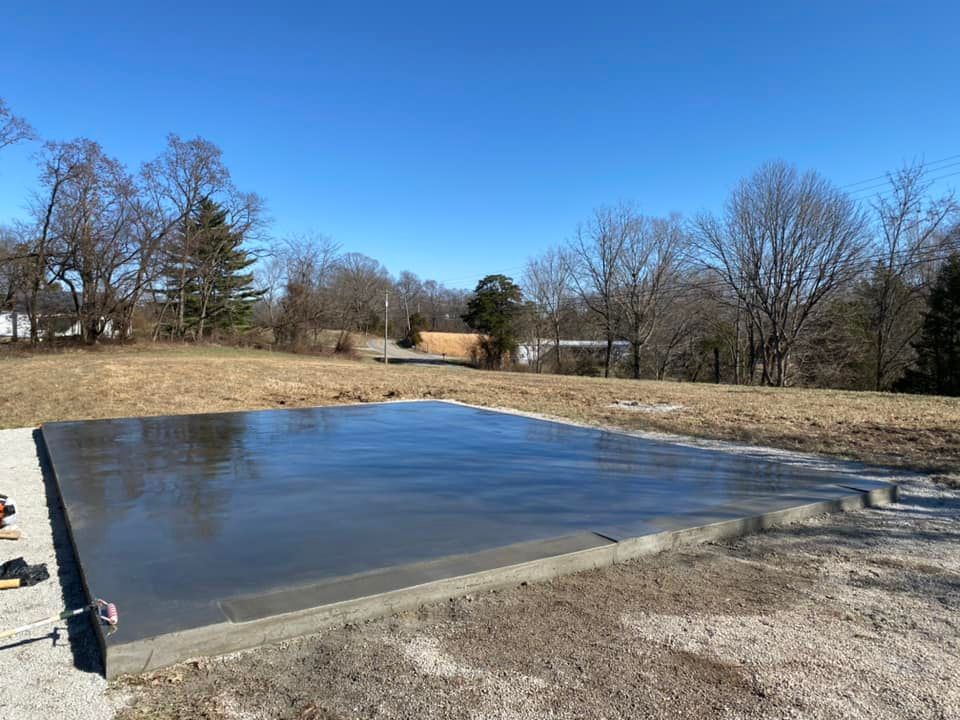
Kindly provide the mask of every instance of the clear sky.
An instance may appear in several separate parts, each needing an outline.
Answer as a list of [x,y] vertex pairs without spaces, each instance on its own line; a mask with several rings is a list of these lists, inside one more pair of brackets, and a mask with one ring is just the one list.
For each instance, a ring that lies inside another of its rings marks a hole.
[[[456,286],[470,286],[487,271],[517,274],[528,256],[565,239],[596,205],[628,200],[650,214],[718,209],[734,182],[765,160],[778,157],[821,172],[842,186],[882,174],[907,159],[960,156],[960,4],[953,2],[578,2],[291,2],[138,2],[6,0],[0,10],[0,95],[50,140],[89,136],[133,168],[161,151],[167,132],[208,138],[221,146],[238,187],[266,197],[276,236],[312,228],[331,236],[345,248],[378,257],[394,274],[405,268]],[[22,214],[26,195],[35,184],[34,145],[0,154],[0,223]],[[934,177],[960,171],[956,158]]]

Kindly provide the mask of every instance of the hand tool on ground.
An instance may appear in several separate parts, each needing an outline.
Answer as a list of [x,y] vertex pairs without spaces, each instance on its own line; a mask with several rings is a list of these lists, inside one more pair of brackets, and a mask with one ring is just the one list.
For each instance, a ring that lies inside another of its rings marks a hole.
[[2,529],[0,532],[0,539],[13,540],[19,540],[21,536],[20,530],[16,529]]
[[65,610],[58,614],[0,633],[0,639],[5,639],[38,627],[79,615],[90,610],[96,610],[100,622],[109,626],[108,634],[114,632],[118,624],[118,614],[116,606],[101,599],[97,599],[93,602],[73,610]]
[[45,564],[29,565],[21,557],[5,562],[0,568],[0,590],[33,585],[50,578]]
[[12,526],[16,523],[16,508],[13,499],[3,494],[0,494],[0,528]]

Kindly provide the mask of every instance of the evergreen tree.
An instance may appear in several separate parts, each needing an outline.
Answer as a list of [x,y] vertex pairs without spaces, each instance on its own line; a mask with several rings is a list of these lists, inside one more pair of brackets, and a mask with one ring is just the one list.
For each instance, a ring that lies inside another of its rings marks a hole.
[[481,344],[487,364],[493,367],[501,367],[505,355],[512,353],[516,350],[519,331],[519,323],[523,310],[521,289],[508,277],[499,274],[487,276],[480,281],[467,305],[467,313],[461,317],[471,328],[488,336]]
[[960,255],[954,254],[942,267],[930,292],[920,337],[915,346],[918,355],[917,368],[906,376],[903,386],[910,390],[954,396],[960,395]]
[[[183,300],[184,331],[198,338],[210,335],[215,330],[235,331],[245,329],[251,324],[255,302],[263,293],[253,288],[254,273],[247,271],[256,262],[242,247],[244,236],[230,225],[226,211],[214,200],[204,199],[190,222],[189,233],[191,244],[185,258],[186,273],[181,273],[180,268],[174,268],[171,273],[185,277]],[[180,295],[178,287],[177,293],[169,299],[178,304]]]
[[406,346],[413,347],[420,345],[422,341],[421,332],[426,331],[429,326],[429,322],[425,315],[419,312],[415,312],[408,317],[409,328],[403,339]]

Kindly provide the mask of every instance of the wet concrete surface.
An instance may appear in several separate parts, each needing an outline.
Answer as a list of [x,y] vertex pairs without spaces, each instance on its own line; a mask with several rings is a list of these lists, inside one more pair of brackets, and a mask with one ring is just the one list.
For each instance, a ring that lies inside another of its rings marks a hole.
[[[54,423],[42,428],[88,588],[120,605],[123,625],[107,644],[122,643],[263,613],[265,608],[296,609],[296,587],[314,587],[303,596],[341,599],[355,576],[437,561],[455,555],[482,557],[492,549],[533,542],[534,552],[503,557],[544,557],[571,550],[557,538],[597,536],[596,543],[842,496],[852,491],[839,486],[846,476],[757,456],[680,445],[441,402],[412,402],[251,412]],[[259,607],[249,600],[261,595],[273,599]],[[336,591],[328,589],[343,577],[346,584]]]

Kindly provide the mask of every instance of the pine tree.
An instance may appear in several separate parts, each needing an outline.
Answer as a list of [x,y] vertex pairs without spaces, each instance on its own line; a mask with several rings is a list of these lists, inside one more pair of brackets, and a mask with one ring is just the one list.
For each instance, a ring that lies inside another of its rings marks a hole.
[[505,356],[515,352],[518,342],[518,325],[523,309],[523,299],[521,289],[508,277],[498,274],[484,277],[477,285],[473,296],[467,304],[467,313],[461,317],[471,328],[485,335],[481,343],[486,362],[490,367],[501,368]]
[[918,354],[916,371],[910,372],[903,385],[912,390],[954,396],[960,395],[960,255],[954,254],[942,267],[930,292],[920,337],[915,346]]
[[[249,327],[252,319],[254,302],[263,294],[253,288],[254,273],[246,271],[256,262],[242,247],[244,236],[230,225],[226,211],[211,199],[204,199],[190,222],[191,246],[185,260],[186,268],[183,298],[183,330],[197,338],[208,336],[215,330],[237,331]],[[178,302],[176,295],[172,300]]]

